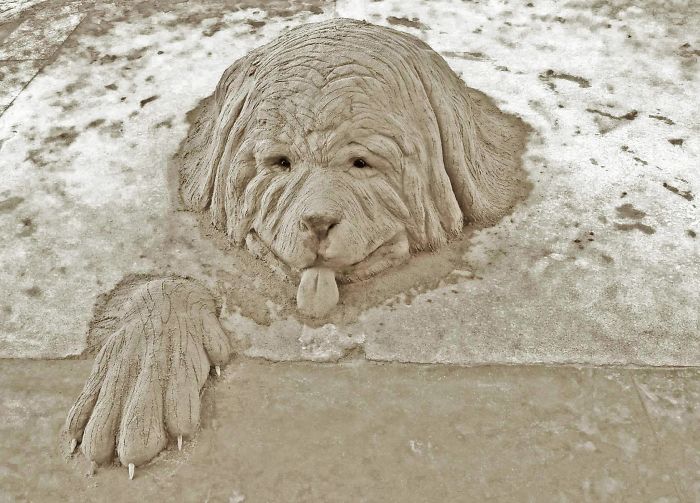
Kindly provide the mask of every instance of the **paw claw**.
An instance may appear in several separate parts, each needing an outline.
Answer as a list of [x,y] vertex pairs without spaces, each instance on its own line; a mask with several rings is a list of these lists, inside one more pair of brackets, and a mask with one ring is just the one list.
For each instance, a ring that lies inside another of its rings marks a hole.
[[77,439],[73,438],[70,443],[70,451],[71,455],[75,451],[77,444]]
[[183,438],[182,435],[178,435],[177,441],[178,447],[178,451],[181,451],[182,449]]
[[129,463],[128,467],[129,479],[132,480],[133,480],[135,471],[135,466],[133,463]]
[[219,376],[220,378],[221,374],[220,366],[216,365],[218,366],[215,366],[215,371],[217,375],[218,378]]

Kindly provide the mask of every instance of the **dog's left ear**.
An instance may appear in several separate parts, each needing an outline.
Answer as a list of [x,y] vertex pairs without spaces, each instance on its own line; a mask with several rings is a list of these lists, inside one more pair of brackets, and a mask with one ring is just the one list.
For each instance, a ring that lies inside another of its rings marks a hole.
[[516,201],[523,193],[527,182],[521,168],[521,156],[524,150],[529,129],[522,121],[499,111],[485,95],[469,89],[443,58],[422,42],[418,40],[416,70],[419,74],[438,123],[444,166],[466,222],[492,224],[508,213]]
[[233,161],[242,143],[246,127],[252,113],[247,100],[255,84],[255,67],[259,51],[253,51],[237,61],[225,71],[218,84],[214,94],[205,100],[202,110],[188,133],[188,145],[185,146],[181,171],[181,194],[184,202],[188,209],[200,211],[209,210],[214,226],[223,229],[227,229],[226,194],[228,181],[236,167]]

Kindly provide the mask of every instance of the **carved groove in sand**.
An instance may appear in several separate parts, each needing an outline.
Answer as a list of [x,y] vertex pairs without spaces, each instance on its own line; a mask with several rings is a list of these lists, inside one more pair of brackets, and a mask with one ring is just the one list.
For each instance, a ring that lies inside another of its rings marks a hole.
[[[412,253],[437,249],[461,233],[465,223],[492,224],[509,211],[522,191],[519,161],[525,134],[494,107],[475,101],[467,87],[439,55],[414,36],[361,22],[341,19],[298,27],[235,62],[223,75],[214,93],[204,104],[187,137],[179,190],[187,209],[205,213],[232,242],[269,262],[298,282],[297,308],[307,316],[325,317],[339,301],[338,283],[362,281],[409,259]],[[130,290],[125,310],[114,314],[115,330],[100,350],[90,379],[66,421],[72,448],[80,440],[85,456],[98,464],[112,459],[116,447],[121,464],[133,466],[148,461],[166,446],[168,438],[190,437],[199,424],[199,393],[211,365],[221,365],[229,359],[229,343],[216,318],[214,298],[194,281],[182,279],[148,280]]]

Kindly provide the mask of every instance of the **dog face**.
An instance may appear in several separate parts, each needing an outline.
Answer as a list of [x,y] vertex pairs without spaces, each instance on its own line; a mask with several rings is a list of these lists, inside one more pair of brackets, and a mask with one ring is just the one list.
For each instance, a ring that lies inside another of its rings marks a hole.
[[191,159],[182,172],[182,196],[191,208],[210,212],[213,222],[237,244],[247,243],[250,250],[266,250],[283,263],[291,275],[301,275],[298,304],[311,307],[308,314],[323,315],[338,299],[336,283],[363,280],[407,259],[413,251],[438,248],[461,231],[465,220],[488,222],[498,219],[512,204],[516,162],[504,147],[510,135],[506,125],[474,104],[461,80],[450,70],[449,66],[420,40],[400,32],[351,20],[340,19],[295,28],[277,40],[252,52],[229,68],[220,81],[204,129],[207,136],[205,148]]
[[323,85],[308,94],[306,85],[288,86],[282,96],[263,93],[252,127],[247,131],[238,160],[248,159],[252,176],[244,189],[241,215],[249,232],[271,250],[278,259],[295,271],[302,271],[310,267],[325,267],[335,271],[337,280],[346,282],[364,279],[409,257],[409,242],[416,248],[422,245],[415,240],[410,211],[403,192],[404,152],[412,148],[405,143],[402,117],[380,99],[387,94],[375,79],[366,77],[341,77],[335,80],[324,80]]

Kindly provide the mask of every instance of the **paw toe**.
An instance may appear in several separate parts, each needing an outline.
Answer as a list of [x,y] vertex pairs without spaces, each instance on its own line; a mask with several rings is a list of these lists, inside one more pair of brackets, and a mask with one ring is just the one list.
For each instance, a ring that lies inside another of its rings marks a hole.
[[82,438],[81,449],[86,457],[90,460],[100,464],[110,461],[114,454],[116,434],[122,401],[120,377],[111,371],[105,378],[105,382],[85,428]]
[[199,394],[200,386],[194,376],[194,370],[188,372],[178,371],[171,375],[165,394],[165,421],[167,430],[173,437],[181,436],[188,438],[192,437],[199,425],[201,404]]
[[122,464],[126,466],[130,464],[139,465],[148,461],[157,455],[168,444],[163,422],[163,406],[162,387],[152,364],[148,364],[141,372],[122,415],[117,444],[117,453]]
[[[95,408],[99,396],[103,388],[110,388],[104,385],[107,376],[109,363],[114,354],[121,350],[123,343],[123,333],[119,331],[112,335],[98,354],[88,379],[80,395],[71,409],[68,414],[65,425],[65,429],[68,435],[71,440],[80,440],[83,436],[84,430]],[[115,379],[116,375],[112,374],[109,379]]]
[[218,319],[214,312],[203,314],[202,323],[202,342],[212,365],[222,365],[228,362],[231,356],[232,351],[230,345],[229,340],[226,334],[223,330]]

